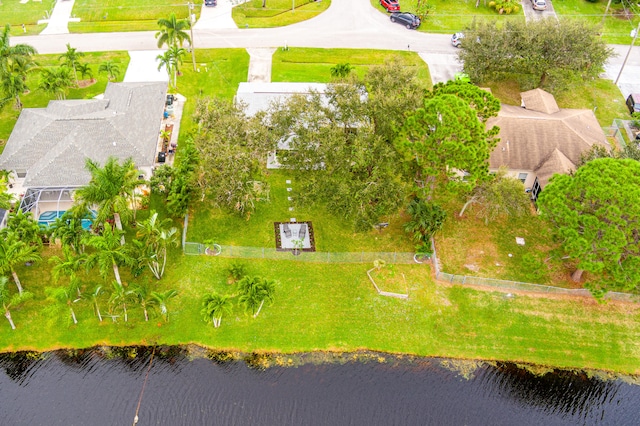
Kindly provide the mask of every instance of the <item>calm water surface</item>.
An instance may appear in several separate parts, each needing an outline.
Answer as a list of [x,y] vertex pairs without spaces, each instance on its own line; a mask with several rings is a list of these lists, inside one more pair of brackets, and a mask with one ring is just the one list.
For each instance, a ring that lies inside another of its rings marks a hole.
[[[586,425],[640,425],[640,387],[619,381],[604,381],[569,372],[556,372],[537,377],[508,364],[481,367],[470,380],[441,367],[440,360],[429,359],[397,360],[336,363],[255,369],[240,361],[219,363],[206,359],[188,359],[179,348],[165,348],[154,358],[139,409],[139,425]],[[0,425],[132,425],[152,350],[138,347],[135,359],[122,355],[108,360],[100,351],[90,350],[71,356],[66,352],[52,352],[39,359],[18,354],[0,356]]]

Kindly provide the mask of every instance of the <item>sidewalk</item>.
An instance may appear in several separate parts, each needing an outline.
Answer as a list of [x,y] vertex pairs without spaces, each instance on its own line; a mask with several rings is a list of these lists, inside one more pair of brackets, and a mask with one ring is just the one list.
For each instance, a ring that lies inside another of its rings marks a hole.
[[219,29],[235,29],[237,27],[231,16],[233,5],[231,0],[217,0],[217,6],[213,7],[205,6],[203,3],[201,11],[200,18],[194,26],[194,30]]

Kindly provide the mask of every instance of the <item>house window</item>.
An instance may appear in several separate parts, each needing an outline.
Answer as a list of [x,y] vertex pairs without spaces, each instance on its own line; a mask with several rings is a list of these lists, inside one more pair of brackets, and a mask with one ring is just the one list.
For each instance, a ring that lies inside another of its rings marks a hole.
[[527,178],[528,174],[526,173],[519,173],[518,178],[523,184],[524,184]]

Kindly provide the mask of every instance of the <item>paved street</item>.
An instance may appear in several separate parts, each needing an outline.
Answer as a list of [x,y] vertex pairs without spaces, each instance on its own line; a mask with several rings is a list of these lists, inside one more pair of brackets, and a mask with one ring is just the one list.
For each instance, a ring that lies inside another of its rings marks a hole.
[[[431,65],[435,82],[450,79],[460,66],[457,60],[457,50],[450,43],[450,34],[419,33],[390,22],[388,17],[371,7],[368,0],[333,0],[329,9],[318,17],[286,27],[262,29],[239,29],[235,28],[205,29],[194,29],[194,43],[197,48],[222,48],[233,47],[256,48],[270,48],[282,46],[286,43],[292,47],[347,48],[368,48],[417,51]],[[130,33],[99,33],[12,37],[12,43],[29,43],[43,53],[63,53],[67,42],[81,51],[142,50],[157,50],[154,32],[134,32]],[[636,46],[629,59],[619,84],[625,97],[631,91],[640,93],[640,47]],[[610,60],[606,68],[606,76],[614,81],[623,62],[628,46],[611,46],[619,55]],[[429,20],[424,23],[428,28]]]

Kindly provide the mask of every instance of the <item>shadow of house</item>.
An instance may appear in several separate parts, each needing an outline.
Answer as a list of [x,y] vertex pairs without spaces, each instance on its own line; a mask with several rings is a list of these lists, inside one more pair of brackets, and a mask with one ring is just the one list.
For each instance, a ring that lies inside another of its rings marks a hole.
[[522,107],[503,105],[497,117],[492,118],[487,122],[488,129],[494,125],[500,128],[499,136],[500,140],[490,157],[490,171],[496,171],[501,167],[507,167],[510,175],[521,180],[534,201],[538,195],[554,174],[559,173],[566,174],[576,169],[582,154],[598,144],[609,150],[610,146],[602,129],[592,111],[587,109],[560,109],[552,95],[540,89],[535,89],[530,91],[521,93]]

